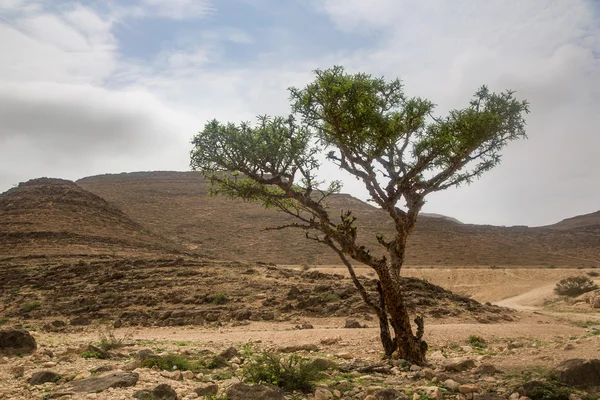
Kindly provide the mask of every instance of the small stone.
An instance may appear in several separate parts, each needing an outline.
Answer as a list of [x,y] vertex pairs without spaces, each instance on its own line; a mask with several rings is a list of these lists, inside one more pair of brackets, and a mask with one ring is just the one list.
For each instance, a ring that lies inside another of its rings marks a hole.
[[476,365],[475,361],[471,359],[461,359],[459,360],[450,360],[444,364],[444,370],[447,371],[458,372],[462,372],[474,368]]
[[24,376],[25,368],[24,366],[13,366],[10,370],[11,375],[16,379]]
[[206,397],[213,396],[217,395],[219,387],[217,384],[210,384],[205,386],[204,386],[194,389],[194,392],[199,396],[204,396]]
[[457,382],[451,379],[448,379],[443,382],[443,386],[448,389],[455,392],[459,390],[459,388],[460,384]]
[[193,379],[194,377],[194,373],[191,371],[183,371],[182,373],[182,377],[187,380]]
[[304,343],[302,344],[292,344],[285,346],[279,348],[279,351],[283,353],[290,353],[302,351],[319,351],[319,349],[317,345],[313,344]]
[[458,387],[459,392],[463,394],[476,393],[480,390],[478,386],[471,384],[463,384]]
[[427,396],[434,399],[438,400],[443,398],[443,393],[439,387],[435,386],[421,386],[417,388],[417,390],[423,392]]
[[178,370],[174,371],[162,371],[161,370],[160,375],[166,378],[171,379],[177,381],[182,380],[182,375],[181,371],[176,371]]
[[343,327],[348,328],[354,329],[357,328],[361,328],[363,327],[358,321],[350,319],[348,319],[347,321],[346,319],[345,326]]
[[47,362],[43,364],[43,367],[46,368],[52,368],[56,366],[58,364],[55,362]]
[[141,367],[141,361],[139,360],[131,360],[123,366],[123,370],[126,371],[132,371],[136,369]]
[[343,359],[348,360],[355,358],[351,353],[347,352],[343,352],[336,354],[336,357]]
[[574,348],[576,347],[572,344],[570,343],[566,345],[563,349],[564,351],[568,351],[576,349]]
[[410,370],[414,372],[422,370],[424,368],[422,368],[416,364],[414,364],[410,366]]
[[333,394],[328,390],[323,388],[317,388],[314,394],[314,400],[333,400],[334,398]]

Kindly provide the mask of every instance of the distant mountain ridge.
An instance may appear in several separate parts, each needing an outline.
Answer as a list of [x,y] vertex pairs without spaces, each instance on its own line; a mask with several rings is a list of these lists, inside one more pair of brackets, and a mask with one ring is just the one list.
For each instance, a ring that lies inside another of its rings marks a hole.
[[572,229],[600,229],[600,210],[595,212],[587,214],[577,216],[565,219],[555,224],[547,226],[548,228],[565,230]]
[[[290,221],[288,217],[272,210],[266,210],[257,204],[208,196],[208,184],[198,172],[137,172],[120,174],[92,176],[76,181],[79,185],[111,202],[145,227],[191,250],[200,251],[220,259],[273,262],[287,264],[337,264],[340,260],[326,247],[305,239],[303,232],[288,230],[264,231],[264,227],[280,225]],[[508,227],[466,224],[449,217],[432,216],[420,215],[414,234],[409,239],[406,262],[415,265],[600,265],[600,230],[592,226],[588,229],[574,229],[550,227],[529,228],[524,226]],[[347,194],[331,196],[329,204],[333,217],[337,218],[341,210],[351,209],[357,218],[360,239],[375,253],[381,252],[374,235],[378,232],[393,234],[393,226],[386,213]]]

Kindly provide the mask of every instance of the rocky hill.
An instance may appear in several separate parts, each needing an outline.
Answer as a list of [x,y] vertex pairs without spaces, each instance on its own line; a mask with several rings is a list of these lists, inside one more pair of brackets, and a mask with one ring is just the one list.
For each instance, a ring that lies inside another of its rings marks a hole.
[[148,256],[153,257],[160,254],[179,253],[181,248],[147,229],[127,216],[123,212],[100,197],[83,189],[73,182],[59,179],[40,178],[23,183],[0,195],[0,259],[73,258],[81,259]]
[[600,210],[593,213],[586,214],[577,216],[570,218],[565,219],[555,224],[549,226],[547,227],[553,229],[568,230],[576,229],[581,230],[593,230],[600,231]]
[[[337,257],[327,248],[304,238],[303,233],[290,230],[264,231],[264,227],[277,226],[289,221],[287,217],[273,210],[267,210],[256,204],[208,196],[208,185],[198,172],[139,172],[123,174],[93,176],[77,181],[78,185],[106,199],[147,228],[191,250],[198,251],[219,259],[272,262],[284,264],[339,264]],[[431,217],[425,216],[420,217],[414,234],[408,244],[407,263],[414,265],[557,265],[589,266],[600,265],[600,229],[554,229],[550,227],[535,228],[461,224],[448,218]],[[392,232],[393,228],[390,220],[384,212],[347,194],[340,194],[331,198],[329,206],[335,216],[342,210],[352,209],[360,226],[359,236],[374,252],[379,250],[374,237],[376,232]]]

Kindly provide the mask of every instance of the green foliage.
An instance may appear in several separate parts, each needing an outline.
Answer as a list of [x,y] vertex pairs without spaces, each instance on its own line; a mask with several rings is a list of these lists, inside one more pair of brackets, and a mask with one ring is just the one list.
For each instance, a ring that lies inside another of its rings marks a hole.
[[572,276],[563,279],[557,283],[553,291],[558,295],[574,297],[590,291],[598,289],[598,287],[590,278],[583,276]]
[[31,302],[26,302],[21,304],[21,311],[25,313],[32,311],[41,307],[41,302],[39,301],[29,301]]
[[228,299],[228,298],[227,294],[223,293],[216,293],[211,296],[211,301],[212,303],[221,305],[227,303]]
[[11,321],[10,320],[9,318],[2,317],[4,318],[0,318],[0,326],[7,324]]
[[203,363],[200,361],[195,362],[191,362],[185,357],[180,355],[170,354],[163,357],[154,357],[148,358],[142,361],[142,367],[151,368],[155,366],[162,370],[166,370],[170,371],[177,370],[184,371],[189,370],[195,372],[199,371],[203,367]]
[[90,359],[94,358],[95,359],[104,359],[105,357],[102,353],[97,351],[91,350],[87,350],[81,353],[81,357],[86,359]]
[[533,400],[569,400],[571,394],[575,394],[576,392],[574,389],[560,384],[553,380],[548,380],[538,387],[534,389],[527,393],[529,398]]
[[487,347],[487,345],[485,341],[482,337],[474,335],[470,335],[467,341],[472,347],[480,349]]
[[268,352],[264,352],[257,356],[253,356],[248,364],[243,367],[242,374],[243,380],[248,383],[261,384],[268,384],[280,387],[287,391],[292,391],[297,390],[307,393],[314,390],[314,382],[319,379],[319,375],[322,370],[310,360],[301,357],[295,354],[281,359],[278,354]]

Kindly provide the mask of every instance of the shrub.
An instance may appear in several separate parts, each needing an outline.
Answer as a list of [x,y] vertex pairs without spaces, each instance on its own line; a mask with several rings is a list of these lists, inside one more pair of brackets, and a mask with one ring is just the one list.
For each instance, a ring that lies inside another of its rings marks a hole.
[[220,304],[225,304],[228,300],[228,298],[226,294],[224,293],[215,293],[217,294],[213,294],[211,298],[212,303],[222,305]]
[[479,336],[474,335],[470,335],[467,341],[467,342],[471,344],[472,347],[481,349],[486,347],[486,343],[484,339]]
[[113,329],[108,328],[103,332],[101,332],[99,336],[100,340],[98,346],[103,350],[107,351],[124,347],[126,342],[131,338],[131,334],[126,334],[122,337],[117,337]]
[[34,310],[41,307],[41,302],[37,301],[31,301],[29,302],[28,302],[21,304],[21,311],[26,313]]
[[590,291],[594,290],[598,288],[590,278],[583,276],[574,276],[565,278],[558,282],[553,291],[558,295],[574,297]]
[[591,271],[587,272],[587,275],[591,277],[596,277],[600,276],[600,273],[596,271]]
[[299,390],[305,393],[312,392],[315,386],[314,382],[319,379],[319,376],[322,369],[311,361],[294,354],[286,358],[280,359],[279,355],[269,352],[264,352],[259,356],[253,357],[251,362],[244,367],[242,373],[243,380],[248,383],[261,384],[268,384],[280,387],[287,391]]

